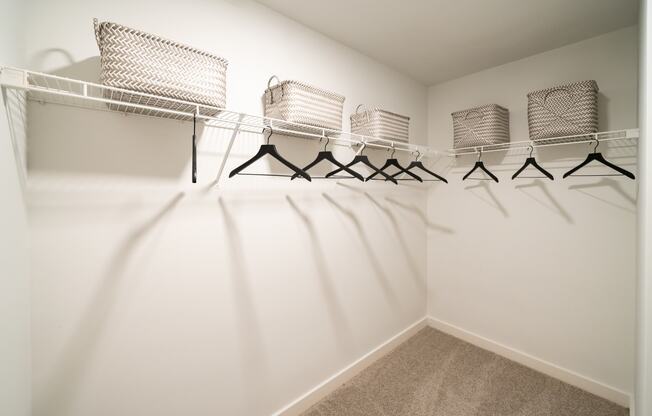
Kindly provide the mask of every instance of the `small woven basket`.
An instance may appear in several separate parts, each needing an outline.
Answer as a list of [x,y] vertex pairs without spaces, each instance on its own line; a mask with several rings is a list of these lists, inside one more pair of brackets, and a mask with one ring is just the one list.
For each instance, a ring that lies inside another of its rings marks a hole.
[[[153,35],[110,22],[99,23],[94,19],[95,36],[100,51],[101,61],[100,81],[103,85],[162,97],[215,107],[222,109],[226,107],[226,71],[228,63],[225,59],[194,48]],[[192,105],[186,106],[174,101],[150,99],[144,104],[142,95],[125,93],[115,94],[107,89],[105,95],[110,94],[112,99],[189,112],[195,111]],[[215,115],[216,110],[203,109]],[[125,112],[129,107],[122,106]]]
[[[301,82],[288,80],[280,82],[277,76],[272,76],[268,82],[268,87],[265,91],[265,97],[264,116],[319,128],[341,130],[344,96],[311,86]],[[274,80],[278,81],[276,85],[271,85]]]
[[496,104],[491,104],[460,111],[452,112],[452,116],[454,131],[454,148],[456,149],[469,147],[491,145],[507,143],[510,141],[509,130],[509,111],[505,108]]
[[350,115],[351,127],[351,133],[358,134],[408,143],[409,139],[409,117],[390,112],[379,108],[375,108],[359,111],[364,106],[360,105],[356,109],[355,113]]
[[527,93],[528,101],[528,123],[530,139],[534,140],[555,137],[588,134],[598,132],[598,84],[593,80],[588,80]]

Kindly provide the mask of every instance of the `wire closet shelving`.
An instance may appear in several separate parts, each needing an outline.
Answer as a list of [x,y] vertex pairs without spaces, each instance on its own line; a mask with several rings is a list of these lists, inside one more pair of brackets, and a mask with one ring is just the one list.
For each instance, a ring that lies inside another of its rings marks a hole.
[[257,115],[253,115],[159,96],[106,86],[100,84],[12,67],[0,67],[0,86],[4,92],[8,89],[25,91],[27,100],[83,108],[173,119],[185,121],[198,121],[208,126],[235,130],[239,132],[250,132],[259,133],[270,128],[277,133],[317,140],[326,137],[334,141],[373,148],[390,149],[403,152],[418,153],[419,159],[433,155],[448,157],[455,157],[468,154],[508,151],[515,149],[533,148],[595,142],[639,139],[639,129],[629,129],[535,140],[512,141],[504,144],[486,145],[444,150],[438,150],[424,146],[337,130],[315,127]]

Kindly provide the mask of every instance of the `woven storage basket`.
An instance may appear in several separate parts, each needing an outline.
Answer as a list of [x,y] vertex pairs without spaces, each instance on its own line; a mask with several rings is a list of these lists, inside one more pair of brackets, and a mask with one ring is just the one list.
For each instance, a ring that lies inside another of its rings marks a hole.
[[597,101],[598,87],[596,81],[588,80],[532,92],[528,93],[528,117],[529,135],[532,140],[555,137],[586,134],[597,132],[598,128],[598,105]]
[[351,126],[351,132],[358,134],[381,138],[404,142],[408,143],[409,137],[409,117],[390,112],[379,108],[368,109],[361,112],[362,104],[356,108],[356,112],[350,116]]
[[[343,104],[345,97],[301,82],[288,80],[280,82],[276,76],[272,76],[268,82],[268,87],[265,92],[265,100],[264,113],[266,117],[275,118],[294,123],[303,124],[315,127],[337,130],[341,130],[342,122]],[[271,86],[273,80],[277,81],[277,85]]]
[[[95,34],[101,57],[100,81],[104,85],[173,99],[220,108],[226,107],[226,71],[228,62],[223,58],[153,35],[110,22],[99,23],[94,19]],[[112,99],[183,111],[196,111],[192,105],[185,106],[175,101],[150,99],[143,103],[143,97],[136,94],[118,93],[107,90],[105,96],[110,95]],[[204,108],[202,112],[214,114],[218,111]],[[127,107],[122,108],[128,112]]]
[[510,141],[509,132],[509,113],[507,109],[495,104],[490,104],[452,113],[454,132],[454,148],[461,148],[506,143]]

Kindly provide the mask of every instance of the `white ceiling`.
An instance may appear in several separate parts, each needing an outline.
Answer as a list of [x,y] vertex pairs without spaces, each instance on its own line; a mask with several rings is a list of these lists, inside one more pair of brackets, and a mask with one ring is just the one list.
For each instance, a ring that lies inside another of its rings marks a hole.
[[303,24],[398,70],[425,84],[430,85],[546,51],[637,23],[638,0],[257,0],[261,3]]

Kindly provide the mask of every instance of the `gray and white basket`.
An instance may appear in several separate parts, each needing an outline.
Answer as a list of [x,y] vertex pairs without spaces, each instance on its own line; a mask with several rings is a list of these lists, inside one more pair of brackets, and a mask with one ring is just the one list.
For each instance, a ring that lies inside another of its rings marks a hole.
[[496,104],[491,104],[455,112],[452,113],[454,133],[454,148],[456,149],[469,147],[491,145],[507,143],[510,141],[509,130],[509,111],[505,108]]
[[[277,76],[272,76],[268,82],[268,87],[265,92],[264,116],[319,128],[341,130],[344,96],[297,81],[287,80],[280,82]],[[271,86],[273,80],[277,81],[277,85]]]
[[409,142],[409,117],[401,115],[378,108],[367,109],[361,112],[362,105],[358,105],[355,112],[350,116],[351,126],[351,132],[357,134],[404,142]]
[[588,80],[527,93],[528,101],[528,123],[530,139],[534,140],[546,138],[594,133],[598,131],[598,86],[594,80]]
[[[150,34],[114,23],[108,22],[99,23],[94,19],[95,36],[100,51],[101,61],[100,81],[104,85],[173,99],[220,108],[226,107],[226,71],[228,63],[224,58]],[[194,111],[192,106],[185,106],[170,100],[160,100],[152,99],[144,104],[142,96],[127,94],[111,94],[113,99],[182,111]],[[215,114],[212,110],[207,112]]]

